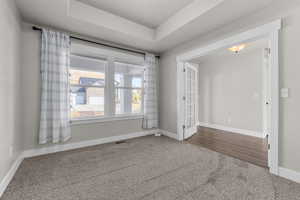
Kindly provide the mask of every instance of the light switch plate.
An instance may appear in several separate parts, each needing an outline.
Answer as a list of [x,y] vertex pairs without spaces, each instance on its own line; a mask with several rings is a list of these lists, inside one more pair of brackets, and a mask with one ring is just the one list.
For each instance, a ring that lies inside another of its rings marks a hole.
[[289,88],[282,88],[281,91],[281,97],[284,98],[288,98],[289,96]]

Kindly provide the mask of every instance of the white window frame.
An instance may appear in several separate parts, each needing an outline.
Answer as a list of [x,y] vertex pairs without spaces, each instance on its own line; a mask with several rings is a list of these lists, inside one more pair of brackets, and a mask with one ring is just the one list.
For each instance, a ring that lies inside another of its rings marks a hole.
[[[144,77],[142,77],[142,88],[135,88],[142,90],[142,97],[141,112],[132,114],[128,113],[124,114],[116,114],[115,109],[115,93],[114,76],[115,62],[122,63],[126,63],[137,66],[141,66],[145,71],[145,67],[140,64],[121,61],[122,60],[118,60],[111,56],[107,56],[106,58],[98,57],[94,57],[83,55],[75,54],[71,54],[72,56],[76,56],[90,59],[106,61],[108,63],[105,67],[105,86],[87,86],[90,87],[105,88],[104,95],[104,116],[90,117],[71,118],[71,125],[93,123],[113,121],[124,120],[142,119],[144,115],[144,111],[143,107],[144,103]],[[136,89],[133,87],[119,87],[121,88]],[[75,85],[74,83],[69,85],[76,86],[81,86],[80,84]],[[70,68],[72,69],[72,65]],[[88,85],[83,85],[86,86]]]
[[[122,89],[126,89],[135,90],[133,89],[141,90],[141,97],[142,95],[141,104],[141,111],[140,113],[128,114],[116,114],[116,112],[115,111],[115,116],[119,116],[122,117],[130,115],[143,115],[144,113],[144,83],[145,79],[144,81],[144,76],[143,76],[141,81],[142,85],[141,87],[115,87],[115,86],[113,83],[114,89],[114,93],[115,95],[115,91],[117,88]],[[140,66],[143,70],[145,74],[145,67],[141,65],[129,63],[127,62],[115,60],[114,63],[128,64],[129,65]],[[116,107],[114,101],[114,108]],[[126,108],[126,105],[125,106]]]
[[[70,82],[70,87],[75,87],[92,88],[103,88],[104,90],[104,94],[105,96],[106,88],[106,72],[105,74],[105,82],[104,86],[100,86],[85,84],[71,84]],[[99,62],[103,62],[107,63],[106,65],[105,63],[105,72],[106,70],[108,62],[106,59],[103,59],[91,57],[74,54],[71,54],[71,56],[82,58],[90,60],[98,61]],[[83,117],[73,118],[72,117],[71,122],[74,120],[75,121],[85,120],[91,118],[100,118],[105,117],[106,113],[105,109],[107,109],[104,107],[104,114],[103,116],[91,117]],[[86,71],[88,71],[101,72],[99,71],[101,70],[97,71],[97,68],[92,68],[86,69],[82,67],[74,66],[70,66],[70,69]],[[70,104],[70,112],[72,107]],[[104,105],[105,107],[105,98],[104,100]],[[71,96],[71,93],[70,94]]]

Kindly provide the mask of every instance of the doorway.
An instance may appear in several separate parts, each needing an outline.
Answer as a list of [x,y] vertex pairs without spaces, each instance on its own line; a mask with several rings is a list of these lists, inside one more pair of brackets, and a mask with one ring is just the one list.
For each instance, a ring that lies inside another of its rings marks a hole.
[[[185,106],[185,118],[189,124],[184,130],[184,138],[190,143],[210,149],[266,168],[268,167],[268,147],[267,136],[269,132],[270,111],[269,106],[270,82],[269,63],[269,44],[267,38],[261,38],[254,41],[240,44],[230,48],[224,48],[214,51],[207,55],[189,61],[185,67],[185,78],[186,84],[185,91],[186,95]],[[194,71],[198,74],[198,81],[190,80],[191,74],[189,66],[193,65],[195,69]],[[198,113],[198,128],[191,129],[194,118],[194,113]],[[198,99],[190,101],[194,96],[193,94],[198,92]],[[195,88],[200,88],[196,91],[192,92]]]
[[[187,66],[191,65],[189,61],[201,57],[205,56],[221,48],[228,48],[239,44],[246,43],[262,38],[267,38],[269,45],[268,51],[269,55],[268,60],[269,71],[269,84],[264,84],[265,88],[269,87],[269,96],[265,95],[267,101],[263,101],[264,106],[268,106],[268,109],[263,109],[265,113],[264,116],[263,129],[268,139],[268,165],[271,173],[278,174],[278,132],[279,88],[278,48],[278,32],[281,27],[281,21],[279,20],[273,22],[242,33],[201,48],[197,48],[193,50],[180,55],[177,58],[177,98],[178,102],[177,107],[178,116],[177,123],[178,139],[183,140],[192,136],[195,132],[195,128],[192,129],[200,123],[193,120],[194,112],[189,109],[197,107],[197,102],[193,107],[189,103],[195,100],[189,98],[188,100],[186,95],[192,93],[186,84],[194,80],[191,80],[185,75]],[[192,123],[187,126],[187,123]],[[186,100],[190,101],[186,102]]]

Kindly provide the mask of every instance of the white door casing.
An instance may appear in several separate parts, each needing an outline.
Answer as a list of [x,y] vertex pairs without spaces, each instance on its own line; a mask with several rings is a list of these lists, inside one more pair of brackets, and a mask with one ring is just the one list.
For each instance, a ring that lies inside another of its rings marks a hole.
[[[263,134],[264,138],[267,138],[267,141],[268,145],[271,145],[269,139],[271,131],[271,104],[270,106],[271,100],[271,74],[270,55],[270,48],[266,48],[264,49],[263,50],[263,66],[262,71],[263,77],[262,75],[263,81],[263,100],[262,104],[263,110],[263,115],[262,117],[263,121],[262,126],[263,124]],[[268,157],[272,156],[271,155],[270,152],[271,152],[268,148]],[[268,159],[268,166],[270,166],[270,160],[272,159]]]

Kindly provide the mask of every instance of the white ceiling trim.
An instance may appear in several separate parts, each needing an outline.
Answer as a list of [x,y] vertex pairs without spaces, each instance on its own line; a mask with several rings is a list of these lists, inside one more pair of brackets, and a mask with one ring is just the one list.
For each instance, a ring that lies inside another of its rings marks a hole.
[[136,23],[119,16],[110,13],[105,11],[75,0],[69,0],[68,16],[76,19],[77,20],[83,21],[97,26],[101,26],[109,29],[134,36],[143,39],[147,40],[152,41],[154,40],[155,30],[142,25]]
[[278,19],[274,21],[269,23],[252,29],[235,35],[219,41],[204,47],[202,47],[196,48],[192,50],[177,56],[176,58],[177,62],[182,62],[187,61],[198,58],[199,57],[207,55],[208,53],[219,49],[225,47],[223,46],[230,47],[239,44],[242,42],[248,42],[259,38],[264,36],[268,36],[269,33],[273,31],[274,32],[280,30],[282,26],[282,19]]
[[194,20],[218,5],[225,0],[195,0],[180,10],[156,28],[150,28],[146,26],[139,24],[125,18],[115,15],[111,13],[92,6],[75,0],[69,0],[68,5],[69,3],[67,12],[69,17],[92,24],[97,26],[104,27],[108,29],[116,31],[149,41],[158,41],[163,39],[182,27],[190,22]]
[[182,9],[177,12],[157,28],[156,33],[156,40],[158,40],[162,39],[183,26],[188,23],[199,17],[219,4],[225,0],[196,0],[191,3]]

